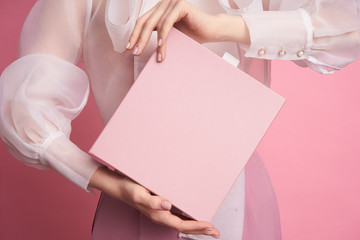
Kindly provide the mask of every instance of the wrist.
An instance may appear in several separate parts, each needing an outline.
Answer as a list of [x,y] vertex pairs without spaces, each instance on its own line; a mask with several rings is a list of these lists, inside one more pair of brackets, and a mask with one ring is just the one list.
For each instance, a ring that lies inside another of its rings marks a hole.
[[226,42],[236,42],[249,45],[250,43],[250,36],[249,31],[245,22],[242,16],[238,15],[218,14],[219,15],[215,15],[216,23],[216,32],[214,41],[219,42],[221,41]]
[[90,187],[95,188],[115,198],[120,199],[121,197],[121,188],[124,177],[124,176],[117,173],[109,169],[105,166],[102,166],[97,169],[92,176],[90,180],[89,185]]

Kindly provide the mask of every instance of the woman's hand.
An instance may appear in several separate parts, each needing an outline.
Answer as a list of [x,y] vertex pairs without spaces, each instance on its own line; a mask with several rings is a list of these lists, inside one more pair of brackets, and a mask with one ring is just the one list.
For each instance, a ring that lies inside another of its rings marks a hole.
[[170,211],[171,207],[171,203],[162,197],[151,195],[149,191],[143,187],[127,178],[124,178],[122,184],[121,190],[122,194],[121,199],[128,204],[133,207],[137,209],[153,221],[153,222],[173,228],[180,232],[184,233],[193,234],[203,234],[218,237],[220,232],[214,228],[211,224],[207,222],[188,220],[184,220],[174,215]]
[[232,16],[224,14],[212,15],[206,13],[184,0],[162,0],[151,9],[138,19],[129,40],[127,47],[128,50],[133,50],[133,55],[140,55],[143,51],[154,29],[158,31],[158,61],[163,61],[166,56],[166,43],[168,35],[172,27],[174,26],[195,40],[201,43],[219,41],[231,41],[249,44],[249,32],[241,16]]
[[101,167],[96,170],[91,179],[89,185],[90,187],[94,187],[108,194],[113,197],[118,199],[137,209],[152,220],[153,222],[170,227],[180,232],[188,234],[201,234],[215,237],[219,237],[220,234],[218,230],[213,227],[211,223],[200,221],[184,220],[172,214],[169,210],[173,207],[170,202],[162,197],[151,195],[148,190],[126,177],[113,172],[105,167]]

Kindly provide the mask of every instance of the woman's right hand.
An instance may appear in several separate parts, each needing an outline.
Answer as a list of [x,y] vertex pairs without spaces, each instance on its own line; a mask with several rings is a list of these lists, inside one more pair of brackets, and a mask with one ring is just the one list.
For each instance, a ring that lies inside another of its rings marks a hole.
[[153,195],[145,188],[126,177],[112,171],[105,167],[101,167],[96,170],[91,179],[89,185],[90,187],[94,187],[106,193],[111,196],[120,200],[135,208],[152,220],[153,222],[170,227],[180,232],[187,234],[195,234],[208,235],[217,238],[220,236],[219,231],[209,222],[189,220],[184,220],[170,212],[172,206],[170,202],[162,197]]

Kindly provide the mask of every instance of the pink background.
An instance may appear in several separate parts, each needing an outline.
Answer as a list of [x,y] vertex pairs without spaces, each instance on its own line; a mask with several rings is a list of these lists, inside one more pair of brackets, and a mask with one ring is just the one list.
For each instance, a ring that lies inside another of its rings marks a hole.
[[[336,239],[356,240],[360,239],[360,160],[360,110],[357,105],[360,101],[360,84],[358,80],[360,73],[360,59],[339,72],[330,76],[321,75],[309,69],[303,69],[290,62],[273,61],[273,79],[272,88],[287,99],[285,106],[258,148],[265,161],[272,179],[279,202],[283,236],[284,240],[301,240]],[[89,239],[92,221],[99,193],[94,196],[83,191],[52,171],[41,171],[28,167],[11,157],[1,141],[0,146],[0,239]],[[0,0],[0,72],[16,58],[16,50],[21,27],[29,10],[35,1],[31,0]],[[88,105],[79,118],[73,122],[72,140],[87,151],[101,129],[101,123],[91,97]]]

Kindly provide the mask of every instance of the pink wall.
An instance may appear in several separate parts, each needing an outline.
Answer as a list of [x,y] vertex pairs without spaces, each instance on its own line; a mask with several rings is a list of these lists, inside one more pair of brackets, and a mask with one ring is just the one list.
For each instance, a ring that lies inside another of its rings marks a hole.
[[[358,80],[360,72],[360,59],[345,69],[331,76],[324,76],[307,69],[303,69],[290,62],[273,61],[273,81],[272,88],[288,99],[286,104],[272,127],[259,146],[259,151],[264,158],[272,178],[279,201],[284,240],[301,240],[336,239],[356,240],[360,239],[360,231],[358,226],[360,221],[360,142],[358,138],[360,134],[360,111],[358,107],[360,100],[360,84]],[[11,157],[7,152],[4,145],[0,142],[0,239],[89,239],[93,215],[99,193],[95,196],[84,192],[52,171],[40,171],[26,166]],[[16,58],[17,42],[22,24],[35,0],[0,0],[0,72]],[[92,99],[89,103],[83,113],[73,123],[72,139],[83,149],[88,149],[102,127]]]
[[274,62],[273,69],[273,83],[272,88],[282,95],[287,98],[287,103],[274,124],[260,145],[259,150],[262,154],[269,170],[277,193],[280,206],[284,239],[300,240],[309,239],[323,239],[332,240],[339,239],[356,240],[360,239],[360,209],[359,205],[360,199],[360,139],[360,110],[359,106],[360,100],[360,58],[358,60],[336,74],[328,76],[315,73],[308,69],[302,69],[291,63],[286,62]]
[[332,240],[339,239],[356,240],[360,239],[360,209],[359,205],[360,199],[360,140],[360,110],[358,106],[360,102],[360,96],[359,92],[360,58],[354,63],[350,65],[345,69],[331,76],[326,76],[315,73],[308,69],[302,69],[290,63],[276,62],[273,67],[273,83],[272,88],[287,98],[287,102],[279,117],[260,145],[259,150],[264,157],[272,178],[279,200],[282,222],[284,239],[300,240],[307,239],[323,239]]

